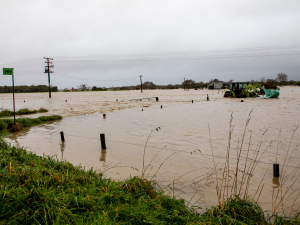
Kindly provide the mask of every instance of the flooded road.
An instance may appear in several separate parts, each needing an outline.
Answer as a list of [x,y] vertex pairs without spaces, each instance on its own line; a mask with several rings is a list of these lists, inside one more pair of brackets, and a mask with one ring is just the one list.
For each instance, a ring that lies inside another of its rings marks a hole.
[[[142,93],[138,91],[53,93],[50,100],[47,93],[29,94],[16,94],[16,110],[21,108],[38,109],[42,106],[50,111],[46,115],[58,114],[65,118],[61,121],[38,126],[11,135],[6,139],[15,145],[22,146],[39,155],[45,154],[69,161],[75,165],[82,165],[87,169],[91,167],[114,179],[122,179],[137,175],[158,181],[159,186],[172,195],[187,200],[190,206],[208,207],[216,205],[218,200],[216,190],[222,183],[224,191],[228,189],[224,185],[224,171],[227,153],[229,148],[230,176],[226,176],[230,187],[235,183],[244,191],[247,185],[242,182],[244,176],[255,160],[255,169],[249,185],[248,195],[257,197],[264,210],[272,210],[272,193],[278,191],[278,181],[287,186],[293,184],[289,191],[294,193],[284,203],[283,208],[287,214],[292,204],[291,213],[299,206],[300,182],[298,169],[300,161],[299,145],[300,131],[298,127],[300,123],[300,87],[282,87],[280,97],[277,99],[247,98],[242,103],[240,99],[223,98],[222,90],[146,90]],[[4,94],[0,95],[1,109],[12,109],[12,95]],[[280,166],[280,170],[284,172],[279,181],[273,180],[273,165],[276,161]],[[107,150],[101,150],[100,134],[105,133]],[[66,141],[62,143],[60,139],[60,131],[64,131]],[[237,165],[237,158],[239,158],[238,179],[234,181]],[[210,101],[206,101],[208,93]],[[158,103],[155,97],[159,98]],[[40,115],[30,115],[35,117]],[[231,138],[229,143],[229,133]]]

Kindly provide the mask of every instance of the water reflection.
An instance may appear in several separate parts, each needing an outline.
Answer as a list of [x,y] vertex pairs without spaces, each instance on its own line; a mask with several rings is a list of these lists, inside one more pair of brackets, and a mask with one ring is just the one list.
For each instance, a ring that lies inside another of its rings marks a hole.
[[63,155],[66,145],[65,141],[63,141],[62,143],[61,141],[60,147],[62,155],[61,161],[63,161]]
[[102,149],[101,151],[101,155],[100,158],[99,158],[101,162],[106,162],[106,149]]
[[273,181],[272,179],[274,185],[273,188],[279,188],[280,186],[280,182],[278,177],[273,177]]

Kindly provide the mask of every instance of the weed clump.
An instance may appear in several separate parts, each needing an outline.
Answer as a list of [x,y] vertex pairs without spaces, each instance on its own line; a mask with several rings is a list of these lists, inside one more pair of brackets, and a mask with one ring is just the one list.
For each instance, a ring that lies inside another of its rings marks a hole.
[[263,86],[267,89],[272,89],[277,90],[277,86],[273,84],[267,83],[266,82]]
[[212,207],[205,212],[202,216],[204,220],[213,224],[267,224],[266,219],[265,221],[264,213],[262,209],[258,204],[258,203],[252,200],[248,199],[243,199],[238,196],[233,195],[222,203],[215,207]]
[[[15,112],[16,115],[20,115],[33,114],[37,113],[48,112],[48,110],[44,108],[40,108],[39,110],[30,110],[26,108],[22,109],[21,109]],[[13,116],[14,114],[14,112],[6,109],[0,112],[0,117],[6,117]]]
[[0,132],[6,131],[13,132],[21,130],[22,127],[32,127],[32,126],[40,124],[44,122],[50,121],[61,120],[62,118],[62,116],[58,115],[53,115],[51,116],[43,116],[36,118],[20,118],[16,119],[16,123],[14,126],[14,120],[12,119],[1,119],[0,122]]

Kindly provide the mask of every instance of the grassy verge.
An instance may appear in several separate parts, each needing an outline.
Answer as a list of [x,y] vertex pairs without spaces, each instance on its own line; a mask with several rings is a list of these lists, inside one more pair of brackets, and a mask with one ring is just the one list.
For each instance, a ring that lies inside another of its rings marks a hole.
[[300,220],[296,218],[292,219],[276,216],[265,219],[264,213],[258,203],[252,200],[242,199],[238,196],[232,196],[217,206],[206,210],[203,214],[196,213],[188,208],[183,200],[177,200],[165,194],[160,190],[155,182],[136,177],[123,181],[116,181],[104,178],[102,174],[92,170],[85,171],[81,166],[76,167],[66,161],[60,162],[52,157],[40,157],[21,148],[12,147],[0,139],[0,224],[300,224]]
[[[22,109],[21,109],[15,112],[16,115],[20,115],[33,114],[37,113],[48,112],[48,110],[44,108],[40,108],[39,110],[30,110],[26,108]],[[14,112],[6,109],[0,112],[0,117],[4,117],[13,116],[14,114]]]
[[155,189],[155,183],[140,178],[134,177],[125,181],[115,181],[103,178],[102,174],[97,173],[91,169],[86,171],[81,167],[76,167],[67,162],[60,162],[50,157],[40,157],[19,148],[11,147],[2,141],[0,145],[0,219],[0,223],[7,224],[122,224],[126,223],[137,224],[185,224],[197,220],[198,214],[188,209],[183,200],[177,200],[162,194],[162,192]]
[[40,124],[44,122],[58,120],[62,119],[62,116],[58,115],[54,115],[50,116],[43,116],[36,118],[20,118],[16,119],[16,125],[14,125],[14,120],[12,119],[1,119],[0,122],[0,132],[7,131],[16,131],[21,130],[22,127],[32,127],[32,126]]

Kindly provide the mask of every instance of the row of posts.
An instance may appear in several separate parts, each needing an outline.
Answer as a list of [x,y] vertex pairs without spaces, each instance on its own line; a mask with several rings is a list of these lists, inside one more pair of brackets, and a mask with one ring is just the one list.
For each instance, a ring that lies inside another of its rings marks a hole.
[[[102,149],[106,149],[106,146],[105,135],[103,132],[101,135],[100,133],[100,137],[101,145]],[[64,132],[62,130],[60,133],[61,137],[61,141],[64,142],[65,140],[64,136]]]
[[[277,164],[273,164],[273,177],[279,177],[280,173],[279,172],[279,164],[275,163]],[[103,132],[101,135],[100,133],[100,137],[101,147],[102,149],[106,149],[106,146],[105,135]],[[60,132],[61,137],[61,141],[64,142],[65,140],[63,131]],[[208,94],[207,95],[207,101],[209,101],[210,100]],[[106,118],[106,114],[103,114],[103,118],[105,119]],[[160,100],[158,99],[160,98],[156,97],[156,101]],[[193,99],[192,102],[193,104]],[[162,104],[161,107],[162,109]]]
[[[279,175],[279,164],[273,164],[273,177],[279,177],[280,173]],[[100,137],[101,147],[102,149],[106,149],[106,146],[105,135],[103,132],[101,135],[100,133]],[[60,132],[61,137],[61,141],[64,142],[65,140],[63,131]],[[105,117],[105,114],[103,114],[103,117]]]

